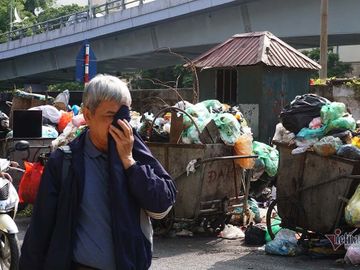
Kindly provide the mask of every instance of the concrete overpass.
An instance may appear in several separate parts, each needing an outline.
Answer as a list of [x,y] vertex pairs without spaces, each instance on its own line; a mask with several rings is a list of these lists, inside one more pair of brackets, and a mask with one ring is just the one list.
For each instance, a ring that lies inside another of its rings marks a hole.
[[[19,88],[22,83],[49,83],[74,80],[75,74],[75,59],[83,41],[89,40],[98,60],[98,71],[112,74],[141,68],[146,69],[181,63],[180,59],[160,49],[167,47],[192,59],[214,45],[223,41],[234,34],[252,31],[269,31],[297,48],[319,47],[320,19],[320,0],[160,0],[156,0],[139,6],[111,13],[103,17],[92,19],[40,34],[0,44],[0,88],[12,87],[15,83]],[[329,0],[329,45],[341,45],[360,44],[360,0]]]

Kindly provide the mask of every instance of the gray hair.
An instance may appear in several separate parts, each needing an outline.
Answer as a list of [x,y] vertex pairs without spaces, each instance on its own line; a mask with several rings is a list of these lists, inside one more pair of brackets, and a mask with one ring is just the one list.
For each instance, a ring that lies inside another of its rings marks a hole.
[[122,105],[126,105],[130,107],[132,101],[131,98],[130,92],[125,82],[121,81],[119,78],[109,75],[99,74],[92,79],[86,86],[84,90],[83,97],[83,106],[89,109],[93,113],[102,101],[115,101]]

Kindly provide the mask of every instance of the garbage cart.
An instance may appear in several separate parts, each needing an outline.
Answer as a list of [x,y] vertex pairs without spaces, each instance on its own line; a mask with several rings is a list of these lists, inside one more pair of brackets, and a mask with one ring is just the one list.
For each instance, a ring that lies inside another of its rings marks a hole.
[[321,234],[333,233],[336,228],[341,228],[345,229],[348,227],[344,220],[344,209],[348,200],[354,193],[356,188],[360,182],[360,161],[352,160],[336,156],[322,157],[311,151],[295,155],[290,154],[294,147],[283,143],[275,142],[280,156],[277,183],[277,189],[276,200],[270,204],[267,214],[267,225],[270,236],[274,239],[273,226],[280,223],[281,227],[290,229],[302,232],[304,238],[309,231]]

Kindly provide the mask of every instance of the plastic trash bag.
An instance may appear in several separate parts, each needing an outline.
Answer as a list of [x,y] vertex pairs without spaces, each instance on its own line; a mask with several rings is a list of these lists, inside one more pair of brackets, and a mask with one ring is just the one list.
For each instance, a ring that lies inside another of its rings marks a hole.
[[[256,200],[252,198],[251,197],[248,201],[248,207],[252,212],[254,215],[254,220],[257,222],[261,222],[262,218],[261,217],[260,210],[258,206],[258,204]],[[235,214],[236,213],[241,214],[243,213],[243,207],[241,206],[239,206],[234,209]]]
[[342,142],[340,138],[336,138],[331,136],[329,136],[322,138],[320,141],[316,142],[313,146],[313,148],[316,153],[321,156],[330,156],[336,154],[336,153],[340,146],[342,146]]
[[174,107],[184,110],[185,110],[195,105],[193,105],[193,104],[189,102],[184,100],[185,101],[180,101],[175,104]]
[[281,122],[276,125],[275,133],[272,139],[272,141],[276,141],[280,142],[289,143],[293,140],[295,139],[295,134],[285,129]]
[[338,129],[351,130],[353,130],[352,131],[356,129],[356,122],[354,118],[350,115],[346,115],[348,116],[341,117],[331,121],[330,122],[327,126],[325,132],[326,134],[330,131]]
[[223,107],[222,103],[220,103],[220,101],[213,99],[209,100],[207,100],[200,102],[202,104],[207,108],[210,113],[215,112],[213,111],[217,112],[222,111]]
[[270,254],[286,256],[295,256],[297,253],[297,240],[295,234],[297,234],[293,231],[286,229],[281,229],[276,235],[274,239],[266,244],[265,248],[265,252]]
[[345,262],[349,264],[358,265],[360,264],[360,245],[357,243],[352,243],[348,248],[346,254],[344,258]]
[[347,205],[344,212],[346,222],[351,226],[358,227],[360,227],[360,186],[359,184],[355,192],[352,196]]
[[[253,139],[251,135],[245,134],[243,134],[237,139],[235,143],[234,148],[236,155],[252,155],[253,150],[252,147],[252,143]],[[241,167],[245,169],[251,169],[253,168],[255,163],[255,159],[253,158],[242,158],[244,159],[239,159],[235,160],[235,163],[239,165]]]
[[4,113],[0,111],[0,131],[9,131],[9,117]]
[[42,138],[54,138],[54,139],[58,137],[58,135],[59,135],[57,131],[54,127],[50,126],[42,126]]
[[83,114],[79,114],[77,115],[72,118],[72,122],[75,127],[79,127],[86,124],[86,122],[84,118],[84,115]]
[[64,106],[63,110],[66,110],[68,108],[70,96],[69,90],[64,90],[63,92],[57,95],[54,101],[54,104],[62,104],[61,107],[63,107]]
[[255,225],[251,222],[249,226],[247,228],[245,232],[245,244],[248,245],[252,245],[261,246],[265,244],[266,243],[265,239],[266,231],[266,226],[259,225],[257,224]]
[[322,125],[321,117],[317,117],[313,119],[309,124],[309,128],[313,129],[317,129],[321,127]]
[[278,168],[279,160],[279,151],[274,148],[270,146],[263,143],[257,141],[253,141],[253,151],[256,156],[257,154],[259,159],[260,159],[264,162],[265,166],[265,172],[270,176],[275,176],[277,172]]
[[71,108],[72,112],[73,110],[74,116],[78,115],[81,109],[78,105],[73,105]]
[[[211,115],[205,106],[201,103],[197,103],[197,104],[192,106],[187,109],[186,110],[187,113],[190,114],[195,122],[202,121],[204,122],[207,121],[209,122],[211,119]],[[184,128],[187,128],[194,124],[193,123],[190,118],[186,115],[185,116],[184,114],[183,119]]]
[[340,147],[337,152],[337,155],[345,158],[357,160],[360,160],[360,149],[355,146],[354,146],[350,144],[347,144]]
[[302,128],[296,136],[298,138],[306,139],[319,138],[323,137],[325,134],[326,125],[322,127],[317,129],[306,128]]
[[61,113],[58,109],[51,105],[42,105],[44,106],[39,106],[28,109],[31,110],[41,110],[42,112],[42,116],[50,121],[51,123],[58,124],[59,121],[61,117]]
[[344,103],[336,102],[332,102],[332,103],[324,105],[321,109],[321,113],[320,111],[322,122],[326,125],[330,123],[330,122],[339,118],[346,114],[346,107]]
[[63,131],[69,122],[71,122],[73,117],[73,112],[71,111],[72,112],[67,112],[63,111],[60,119],[58,124],[58,128],[59,132],[63,132]]
[[24,162],[25,168],[25,172],[22,177],[19,186],[19,202],[22,203],[29,203],[33,204],[35,201],[37,194],[40,182],[44,167],[40,162],[32,163],[25,161]]
[[320,116],[320,111],[322,106],[331,102],[325,98],[312,94],[306,94],[304,95],[295,97],[295,99],[288,105],[284,107],[280,114],[281,121],[284,127],[288,130],[296,134],[303,128],[308,126],[311,121],[315,118]]
[[[281,220],[279,216],[277,216],[276,219],[275,219],[271,222],[271,226],[272,232],[276,237],[276,235],[282,228],[281,226],[280,228]],[[271,237],[267,229],[266,230],[265,239],[266,243],[270,242],[271,241],[272,241]]]
[[352,145],[356,146],[356,147],[360,148],[360,137],[356,136],[357,137],[353,137],[351,141]]
[[226,224],[223,230],[219,233],[219,237],[227,239],[233,239],[244,238],[245,236],[244,232],[239,228],[230,224]]
[[235,143],[242,133],[240,124],[237,120],[232,114],[228,113],[223,113],[216,115],[214,119],[215,124],[218,128],[220,133],[220,136],[224,143],[228,145],[234,145]]

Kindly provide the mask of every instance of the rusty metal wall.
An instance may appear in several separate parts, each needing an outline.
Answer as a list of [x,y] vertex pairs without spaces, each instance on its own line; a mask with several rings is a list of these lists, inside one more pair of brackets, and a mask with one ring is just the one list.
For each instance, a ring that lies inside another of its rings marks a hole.
[[277,187],[278,213],[282,219],[282,223],[285,227],[294,228],[295,226],[322,233],[328,233],[332,231],[341,224],[341,218],[343,217],[345,204],[339,197],[350,199],[357,186],[358,182],[345,177],[346,175],[359,174],[360,166],[360,162],[348,160],[336,156],[328,157],[322,157],[312,152],[307,152],[300,155],[291,155],[292,148],[284,144],[277,144],[280,155],[280,160],[277,183]]

